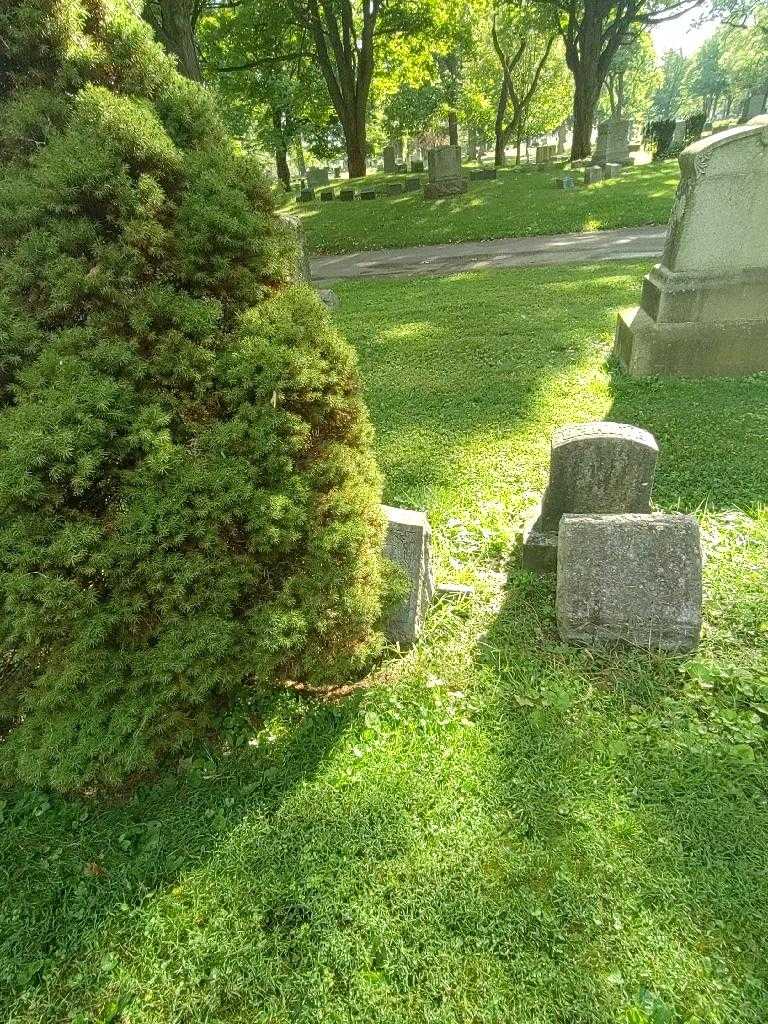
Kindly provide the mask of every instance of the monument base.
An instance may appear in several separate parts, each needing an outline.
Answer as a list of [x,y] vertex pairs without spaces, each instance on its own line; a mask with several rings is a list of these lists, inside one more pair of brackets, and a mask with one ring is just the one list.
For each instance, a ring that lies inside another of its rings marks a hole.
[[555,572],[557,567],[557,556],[558,534],[557,530],[551,531],[543,530],[541,524],[541,506],[539,505],[533,511],[524,524],[521,535],[521,563],[523,568],[538,573]]
[[427,183],[424,188],[424,196],[428,199],[435,199],[463,193],[467,191],[468,187],[466,179],[461,177],[457,178],[445,179]]
[[640,306],[619,313],[613,353],[624,369],[633,376],[728,377],[741,377],[768,370],[768,319],[732,320],[721,322],[657,322]]

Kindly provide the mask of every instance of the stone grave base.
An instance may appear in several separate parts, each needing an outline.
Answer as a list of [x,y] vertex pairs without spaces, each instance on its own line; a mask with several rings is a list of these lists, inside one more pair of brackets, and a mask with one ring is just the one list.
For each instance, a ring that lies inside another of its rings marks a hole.
[[542,529],[540,504],[530,514],[524,524],[520,539],[521,543],[521,563],[523,568],[538,573],[555,572],[557,567],[557,556],[558,534],[557,530],[551,531]]
[[768,291],[768,273],[764,271],[743,272],[736,275],[694,276],[671,271],[660,265],[644,277],[640,307],[620,312],[616,331],[614,353],[622,365],[633,375],[710,376],[743,376],[768,370],[768,319],[765,315],[765,296]]
[[463,193],[467,191],[468,185],[466,179],[460,178],[445,179],[427,183],[424,188],[424,196],[428,199],[433,199],[445,197]]

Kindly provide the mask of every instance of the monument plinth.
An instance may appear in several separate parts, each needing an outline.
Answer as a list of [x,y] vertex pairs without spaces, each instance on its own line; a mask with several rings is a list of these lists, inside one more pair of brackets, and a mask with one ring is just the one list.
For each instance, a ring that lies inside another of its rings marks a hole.
[[640,306],[620,313],[613,350],[620,363],[634,376],[659,375],[692,377],[705,376],[745,376],[768,369],[768,115],[722,133],[696,142],[680,154],[681,179],[670,219],[662,261],[644,278]]

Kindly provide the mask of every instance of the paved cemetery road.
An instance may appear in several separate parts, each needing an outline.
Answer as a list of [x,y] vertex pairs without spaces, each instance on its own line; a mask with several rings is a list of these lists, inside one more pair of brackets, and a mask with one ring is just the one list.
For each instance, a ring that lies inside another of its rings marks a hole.
[[666,233],[665,225],[571,234],[444,244],[316,257],[311,260],[312,278],[315,282],[330,282],[344,278],[440,275],[472,270],[571,263],[583,263],[634,258],[653,258],[661,255]]

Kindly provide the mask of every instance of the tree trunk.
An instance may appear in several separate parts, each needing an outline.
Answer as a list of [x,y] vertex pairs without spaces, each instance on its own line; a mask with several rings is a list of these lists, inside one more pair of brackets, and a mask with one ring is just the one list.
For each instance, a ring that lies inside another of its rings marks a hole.
[[278,145],[275,150],[275,160],[277,176],[287,191],[289,190],[291,181],[289,167],[287,159],[287,153],[284,145]]
[[458,146],[458,127],[457,116],[455,112],[451,111],[448,115],[448,127],[449,145]]
[[571,154],[571,160],[583,159],[590,155],[592,146],[591,139],[595,112],[600,92],[600,83],[597,78],[595,69],[588,66],[579,66],[574,72],[573,134]]
[[477,140],[477,131],[474,125],[470,125],[468,128],[468,134],[467,157],[470,160],[477,160],[478,145]]
[[347,155],[349,179],[366,177],[366,129],[364,124],[352,122],[345,125],[345,146]]
[[154,30],[158,39],[169,54],[176,58],[179,71],[187,77],[195,81],[201,81],[202,77],[195,37],[195,4],[190,0],[153,0],[145,5],[144,16]]
[[520,166],[521,160],[521,155],[522,139],[519,135],[516,142],[516,165]]

